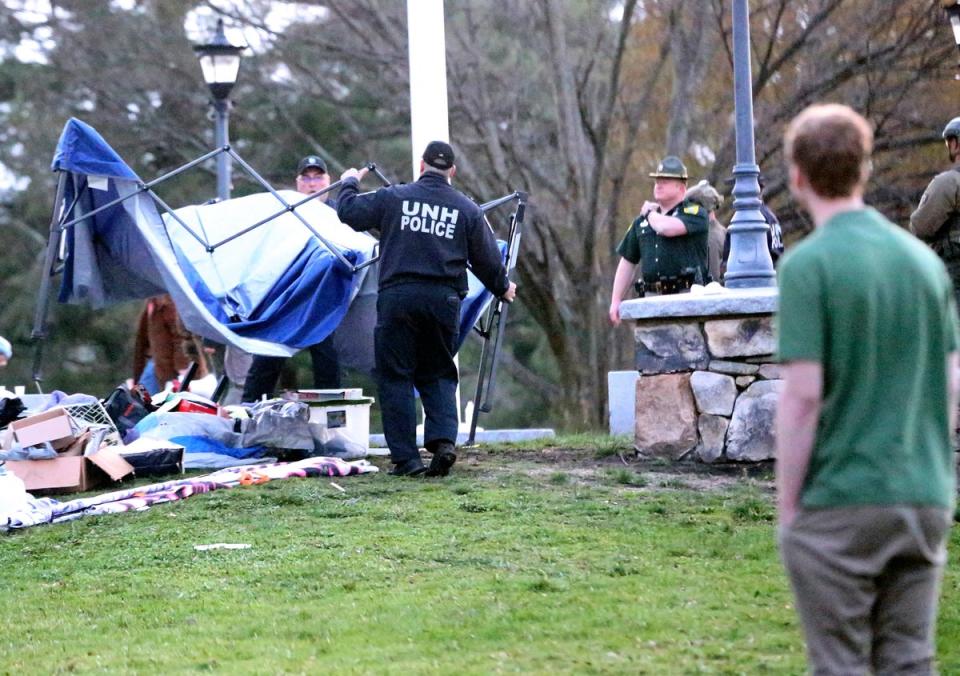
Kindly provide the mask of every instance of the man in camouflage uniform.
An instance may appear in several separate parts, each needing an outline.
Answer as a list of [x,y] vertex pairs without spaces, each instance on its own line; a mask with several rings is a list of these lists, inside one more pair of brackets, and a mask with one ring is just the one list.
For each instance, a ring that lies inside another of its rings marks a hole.
[[636,267],[640,265],[646,292],[656,294],[676,293],[688,290],[691,284],[704,284],[709,281],[708,262],[708,215],[706,209],[696,202],[685,199],[688,176],[686,168],[677,156],[668,156],[661,161],[656,171],[649,175],[655,179],[654,201],[645,201],[638,216],[632,223],[617,250],[621,257],[615,275],[609,311],[609,319],[615,326],[620,324],[619,307],[630,286],[635,281]]
[[708,260],[709,274],[713,281],[721,282],[724,261],[725,243],[727,236],[727,230],[719,221],[716,216],[716,212],[723,203],[723,196],[706,180],[702,180],[686,191],[685,199],[698,203],[708,212],[709,225],[708,238]]
[[924,192],[918,207],[911,215],[910,220],[911,230],[919,237],[928,242],[945,262],[960,300],[960,117],[955,117],[947,125],[942,134],[950,161],[954,166],[949,170],[936,175]]

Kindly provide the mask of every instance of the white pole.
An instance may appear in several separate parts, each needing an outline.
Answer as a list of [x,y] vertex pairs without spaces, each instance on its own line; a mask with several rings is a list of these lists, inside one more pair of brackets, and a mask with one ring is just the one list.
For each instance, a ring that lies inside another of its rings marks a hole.
[[415,181],[419,176],[419,164],[423,150],[430,141],[436,140],[449,141],[444,15],[444,0],[407,0],[411,125],[412,159],[412,176]]
[[[419,176],[419,169],[422,153],[428,143],[437,140],[449,142],[448,103],[447,91],[444,10],[443,0],[407,0],[412,160],[412,177],[415,181]],[[464,423],[460,409],[460,392],[458,387],[456,395],[458,418],[461,428]]]

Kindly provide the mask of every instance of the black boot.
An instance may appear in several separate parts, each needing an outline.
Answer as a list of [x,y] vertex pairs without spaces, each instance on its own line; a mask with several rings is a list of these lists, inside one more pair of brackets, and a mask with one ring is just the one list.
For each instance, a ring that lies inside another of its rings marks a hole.
[[415,457],[394,465],[388,474],[395,476],[409,476],[411,477],[420,475],[428,470],[423,464],[419,457]]
[[432,477],[437,476],[447,476],[451,468],[456,461],[455,446],[452,442],[446,441],[441,441],[435,444],[433,451],[433,456],[429,467],[426,471],[426,476]]

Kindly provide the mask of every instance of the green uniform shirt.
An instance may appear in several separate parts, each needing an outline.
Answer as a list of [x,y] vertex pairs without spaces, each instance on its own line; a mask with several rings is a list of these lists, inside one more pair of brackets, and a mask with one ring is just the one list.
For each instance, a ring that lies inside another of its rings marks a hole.
[[779,356],[782,361],[815,361],[823,366],[823,403],[810,464],[800,497],[803,508],[902,504],[953,507],[955,479],[948,416],[946,357],[959,346],[954,294],[943,264],[929,248],[870,208],[837,214],[786,255],[779,269]]
[[664,237],[656,233],[649,225],[645,216],[638,217],[634,220],[617,249],[618,254],[632,264],[641,263],[644,281],[655,282],[662,278],[677,277],[686,269],[693,268],[699,272],[701,284],[708,282],[708,215],[706,210],[696,202],[685,200],[665,214],[681,219],[686,228],[688,234],[675,237]]

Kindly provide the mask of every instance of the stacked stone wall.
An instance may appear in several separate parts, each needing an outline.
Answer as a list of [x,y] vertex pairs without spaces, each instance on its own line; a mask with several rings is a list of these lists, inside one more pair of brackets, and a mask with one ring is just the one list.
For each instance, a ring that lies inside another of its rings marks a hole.
[[777,398],[781,387],[780,368],[773,360],[775,345],[772,314],[676,319],[640,319],[636,325],[636,365],[640,375],[637,381],[635,447],[640,453],[673,459],[695,458],[708,463],[727,461],[760,461],[774,458],[773,419]]

